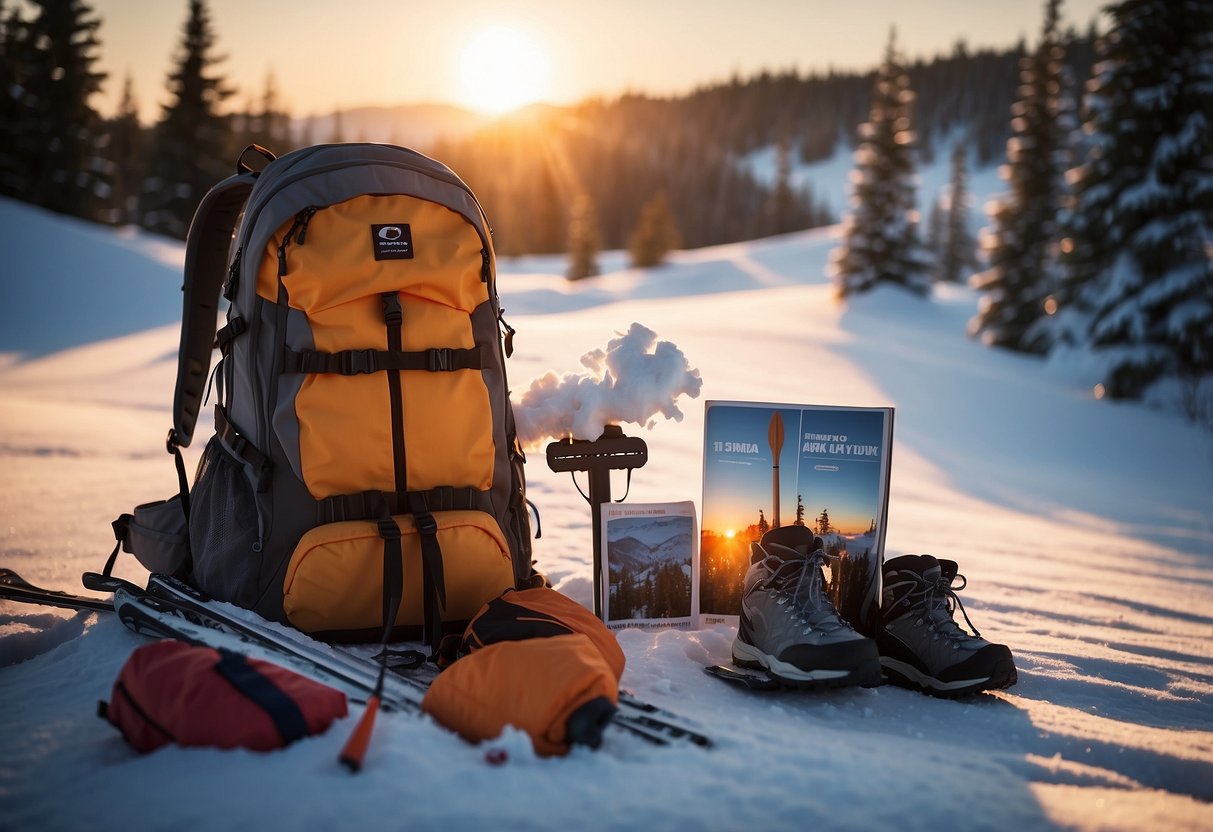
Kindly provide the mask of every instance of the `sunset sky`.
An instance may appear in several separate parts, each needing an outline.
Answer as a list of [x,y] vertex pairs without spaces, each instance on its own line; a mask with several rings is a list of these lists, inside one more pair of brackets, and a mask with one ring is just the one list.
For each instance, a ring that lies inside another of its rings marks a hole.
[[[210,0],[209,7],[223,61],[219,70],[239,92],[229,103],[237,107],[260,95],[272,70],[282,101],[294,115],[320,114],[351,106],[443,102],[495,113],[535,101],[570,103],[595,95],[613,96],[628,90],[677,95],[705,83],[771,70],[867,69],[877,64],[891,25],[897,28],[899,42],[911,58],[949,52],[960,38],[972,48],[1010,46],[1021,36],[1034,43],[1042,23],[1044,0],[860,0],[850,3],[822,0],[619,0],[590,3],[579,0],[362,0],[344,3],[327,0]],[[154,120],[165,98],[163,88],[187,12],[187,0],[93,0],[92,5],[101,18],[99,68],[111,75],[96,105],[107,116],[115,109],[126,73],[133,77],[144,120]],[[1069,0],[1063,6],[1063,21],[1084,28],[1103,4],[1097,0]]]
[[[777,406],[784,424],[785,440],[780,449],[780,525],[794,523],[798,495],[804,497],[805,521],[812,524],[823,509],[827,509],[833,526],[846,534],[861,534],[880,513],[878,505],[882,495],[879,459],[888,453],[883,412],[877,409],[857,410]],[[772,506],[772,456],[767,434],[774,410],[767,406],[712,402],[708,407],[705,422],[705,487],[702,510],[703,531],[729,535],[757,522],[760,507],[768,522],[775,524]],[[846,436],[831,452],[815,447],[805,451],[801,443],[824,434]],[[878,446],[880,456],[867,458],[845,452],[848,445]]]

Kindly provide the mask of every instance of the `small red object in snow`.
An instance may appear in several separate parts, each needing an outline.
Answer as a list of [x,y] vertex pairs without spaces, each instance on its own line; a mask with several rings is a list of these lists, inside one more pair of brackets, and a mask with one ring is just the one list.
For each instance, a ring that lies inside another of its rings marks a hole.
[[500,748],[494,748],[486,751],[484,756],[486,763],[496,766],[508,763],[509,755],[506,749]]

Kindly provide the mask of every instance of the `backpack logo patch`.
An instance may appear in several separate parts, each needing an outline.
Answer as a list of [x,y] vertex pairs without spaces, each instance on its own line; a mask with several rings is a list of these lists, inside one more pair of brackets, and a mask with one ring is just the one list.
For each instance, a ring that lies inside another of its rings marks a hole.
[[404,259],[413,259],[414,253],[410,226],[406,223],[395,223],[391,224],[372,224],[371,228],[374,256],[375,260]]

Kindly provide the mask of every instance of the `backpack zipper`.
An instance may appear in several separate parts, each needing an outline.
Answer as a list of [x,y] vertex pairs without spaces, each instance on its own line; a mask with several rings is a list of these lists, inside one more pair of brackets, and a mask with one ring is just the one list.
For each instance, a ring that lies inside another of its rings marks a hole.
[[282,242],[278,248],[278,277],[282,279],[287,273],[287,259],[286,252],[289,245],[293,242],[297,245],[303,246],[308,224],[317,211],[317,207],[309,206],[296,214],[292,224],[284,236]]
[[[244,245],[256,224],[261,212],[276,193],[294,183],[313,176],[331,172],[358,165],[374,165],[397,168],[416,172],[458,188],[468,195],[477,207],[484,223],[485,232],[481,233],[474,218],[467,218],[481,237],[484,250],[488,250],[493,232],[487,216],[474,193],[457,175],[400,160],[355,159],[337,162],[285,177],[271,184],[270,189],[257,196],[257,203],[254,207],[251,202],[242,226],[248,233],[241,235],[240,244]],[[313,154],[294,160],[294,165]]]
[[238,286],[239,271],[241,263],[243,247],[239,246],[237,249],[228,271],[228,276],[222,288],[222,294],[225,299],[231,302]]
[[277,403],[278,385],[280,374],[280,367],[285,349],[286,331],[285,321],[289,311],[280,308],[285,292],[282,280],[288,272],[287,257],[287,248],[293,242],[297,245],[303,245],[308,225],[318,209],[314,206],[308,206],[296,214],[277,251],[278,259],[278,279],[279,297],[275,314],[278,323],[274,348],[268,399],[260,416],[264,431],[263,435],[268,443],[271,434],[273,413]]

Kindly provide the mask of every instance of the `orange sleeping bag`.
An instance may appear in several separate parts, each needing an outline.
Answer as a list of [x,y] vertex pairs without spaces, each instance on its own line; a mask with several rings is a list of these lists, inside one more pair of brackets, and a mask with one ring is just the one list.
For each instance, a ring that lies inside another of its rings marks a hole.
[[432,683],[421,707],[442,724],[472,742],[495,738],[508,724],[528,733],[537,754],[549,756],[566,754],[574,743],[596,748],[618,704],[618,687],[626,659],[613,633],[585,608],[552,589],[543,587],[523,590],[508,590],[482,608],[466,629],[457,659]]

